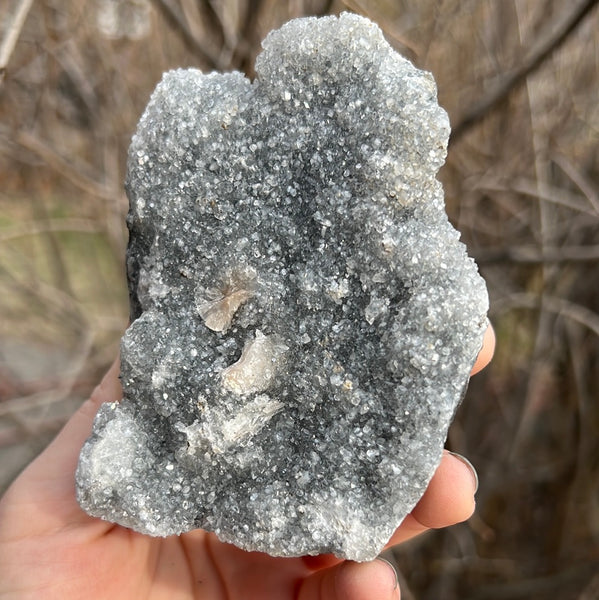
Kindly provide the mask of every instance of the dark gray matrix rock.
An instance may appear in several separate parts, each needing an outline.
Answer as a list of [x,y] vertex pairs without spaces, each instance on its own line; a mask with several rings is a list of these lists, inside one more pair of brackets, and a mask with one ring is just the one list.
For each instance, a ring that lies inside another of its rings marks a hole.
[[203,527],[239,547],[286,556],[331,552],[357,561],[373,558],[421,496],[439,462],[447,429],[464,391],[486,327],[486,287],[445,215],[442,188],[434,176],[443,162],[449,128],[446,114],[437,104],[434,80],[390,49],[376,25],[356,15],[294,20],[266,38],[253,83],[238,73],[205,75],[195,69],[168,72],[154,93],[130,146],[127,189],[131,201],[128,264],[133,322],[122,339],[123,402],[103,406],[82,452],[77,474],[78,501],[87,512],[151,535],[165,536]]

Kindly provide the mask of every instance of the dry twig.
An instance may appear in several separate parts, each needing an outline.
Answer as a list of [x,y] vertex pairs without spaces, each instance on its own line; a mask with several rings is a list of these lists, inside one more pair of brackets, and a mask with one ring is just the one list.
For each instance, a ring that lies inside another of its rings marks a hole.
[[13,52],[26,19],[33,3],[33,0],[21,0],[17,6],[11,22],[7,29],[6,34],[0,46],[0,86],[3,83],[8,63]]
[[182,13],[171,0],[151,0],[166,21],[172,28],[176,30],[187,47],[203,61],[209,68],[221,70],[227,66],[222,64],[219,56],[208,48],[194,34],[188,26]]
[[85,168],[79,164],[74,164],[74,157],[67,159],[60,155],[57,151],[38,139],[34,135],[24,131],[20,131],[14,136],[14,140],[22,147],[32,152],[38,156],[51,168],[71,182],[74,185],[91,196],[95,196],[107,200],[112,200],[114,197],[114,191],[108,188],[91,175],[87,173]]
[[477,102],[458,119],[457,123],[452,129],[450,144],[454,143],[465,133],[484,118],[511,94],[513,90],[520,86],[527,78],[531,74],[540,67],[547,58],[567,40],[570,35],[599,2],[599,0],[582,0],[562,21],[555,26],[553,32],[543,38],[531,49],[518,66],[498,81],[481,101]]

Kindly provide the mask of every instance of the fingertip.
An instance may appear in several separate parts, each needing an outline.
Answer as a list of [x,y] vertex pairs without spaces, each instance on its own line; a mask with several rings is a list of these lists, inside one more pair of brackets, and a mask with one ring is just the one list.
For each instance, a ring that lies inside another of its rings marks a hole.
[[393,563],[385,558],[380,556],[375,560],[382,562],[387,568],[389,574],[391,578],[390,583],[392,592],[398,591],[397,596],[399,598],[399,579],[397,570]]
[[388,561],[379,558],[373,561],[360,563],[348,561],[339,566],[335,584],[336,600],[384,600],[399,599],[399,593],[397,575],[394,568]]
[[479,353],[471,372],[471,375],[478,373],[488,365],[492,359],[494,353],[496,342],[496,335],[490,322],[483,337],[482,347]]
[[439,528],[449,526],[467,520],[473,513],[475,509],[475,501],[474,496],[477,484],[477,477],[470,463],[455,455],[445,451],[441,462],[424,495],[411,513],[414,518],[425,527],[432,528]]
[[121,400],[123,395],[121,383],[119,378],[120,370],[120,358],[118,355],[100,382],[92,392],[87,401],[83,403],[73,417],[76,420],[87,424],[87,428],[91,429],[91,424],[102,404],[112,402],[117,402]]
[[[101,405],[106,402],[112,402],[120,400],[122,396],[122,391],[118,377],[120,366],[118,357],[88,400],[81,405],[46,449],[30,467],[37,465],[40,469],[71,477],[75,469],[81,447],[91,432],[93,421]],[[51,469],[47,468],[49,464],[53,465]]]
[[304,580],[297,596],[298,600],[398,600],[400,596],[396,573],[390,563],[380,558],[373,561],[360,563],[351,561],[345,561],[333,567],[317,571]]
[[118,356],[107,371],[99,385],[95,388],[90,397],[91,402],[99,407],[102,404],[106,402],[112,402],[120,400],[122,397],[122,386],[119,378],[120,368],[120,356]]
[[474,496],[478,490],[479,484],[479,479],[478,474],[473,464],[467,458],[460,454],[446,450],[444,452],[449,455],[457,459],[465,465],[472,479],[473,484],[474,488]]

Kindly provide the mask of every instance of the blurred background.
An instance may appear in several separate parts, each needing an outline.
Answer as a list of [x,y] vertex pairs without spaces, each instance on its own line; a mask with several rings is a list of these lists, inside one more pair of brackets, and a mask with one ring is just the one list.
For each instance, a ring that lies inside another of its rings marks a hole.
[[596,1],[528,0],[52,0],[3,0],[0,9],[0,492],[47,443],[86,396],[114,358],[128,313],[124,266],[127,200],[123,190],[127,148],[137,121],[164,70],[191,65],[206,70],[240,70],[253,77],[253,63],[265,33],[293,17],[354,11],[377,21],[394,47],[437,79],[440,103],[449,113],[453,129],[447,163],[439,175],[446,188],[447,210],[488,284],[498,342],[495,360],[485,372],[475,377],[448,437],[448,447],[469,457],[480,472],[477,513],[468,523],[431,533],[392,552],[401,570],[403,600],[598,599],[599,593],[599,12]]

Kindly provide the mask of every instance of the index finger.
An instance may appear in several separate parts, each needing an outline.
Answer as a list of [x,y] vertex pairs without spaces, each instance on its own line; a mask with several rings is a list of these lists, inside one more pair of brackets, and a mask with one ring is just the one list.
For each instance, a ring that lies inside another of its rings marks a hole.
[[483,338],[483,344],[476,361],[472,369],[471,374],[472,375],[476,374],[488,365],[492,358],[495,350],[496,338],[493,327],[489,324]]

